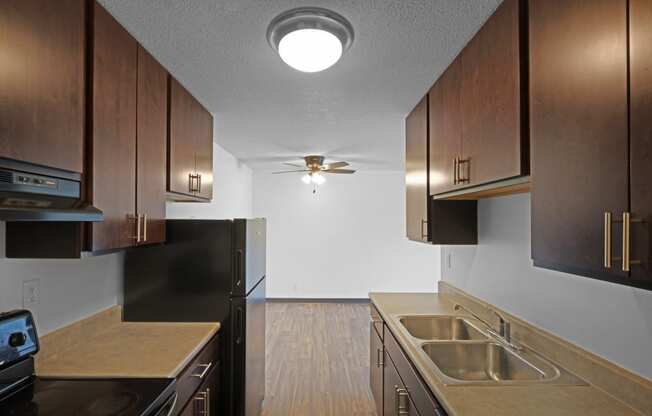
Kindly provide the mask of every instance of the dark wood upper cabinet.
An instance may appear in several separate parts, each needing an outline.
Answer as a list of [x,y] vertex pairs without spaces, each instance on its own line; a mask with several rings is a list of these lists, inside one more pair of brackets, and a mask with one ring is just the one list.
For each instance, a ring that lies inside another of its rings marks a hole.
[[138,45],[134,38],[105,10],[98,3],[94,3],[93,22],[92,95],[89,136],[91,168],[89,178],[89,196],[94,205],[104,212],[104,221],[90,225],[90,250],[97,251],[127,247],[134,244],[136,229],[135,225],[136,201],[136,171],[137,75]]
[[430,172],[429,176],[430,194],[436,194],[452,190],[457,187],[456,159],[462,154],[462,116],[460,104],[461,76],[461,60],[456,58],[431,89],[428,95],[430,101],[429,110]]
[[406,216],[407,236],[410,240],[428,242],[428,203],[429,199],[428,192],[428,96],[426,95],[406,118]]
[[430,193],[434,195],[522,176],[529,175],[529,142],[527,112],[527,29],[526,2],[522,0],[505,0],[461,52],[437,81],[429,92],[430,100]]
[[635,222],[631,224],[631,260],[642,262],[631,266],[632,279],[643,282],[652,288],[652,243],[651,239],[652,225],[652,188],[650,184],[652,177],[652,21],[652,3],[648,0],[629,0],[630,30],[630,179],[631,211],[632,218],[647,221],[643,223]]
[[[625,283],[630,280],[627,272],[623,271],[619,261],[622,224],[615,223],[629,207],[628,160],[628,119],[627,0],[531,0],[530,5],[530,122],[532,154],[532,255],[535,265]],[[649,152],[644,167],[639,167],[640,159],[634,162],[633,170],[646,174],[645,184],[649,184]],[[605,213],[612,213],[614,221],[612,239],[605,231]],[[610,255],[613,263],[609,268],[605,261]],[[612,240],[612,251],[606,250]]]
[[185,196],[191,200],[199,198],[207,201],[212,198],[213,165],[212,167],[213,137],[212,115],[174,78],[170,76],[169,109],[168,164],[168,173],[167,190],[181,199]]
[[0,156],[80,173],[83,172],[85,91],[85,0],[42,1],[38,0],[1,0],[0,5],[0,49],[3,57],[0,62]]
[[526,93],[528,89],[522,88],[521,67],[521,8],[524,3],[519,0],[505,0],[460,54],[461,64],[461,96],[460,101],[462,120],[462,148],[459,180],[466,185],[480,184],[522,175],[529,173],[528,134],[522,134],[521,93]]
[[140,244],[156,243],[165,241],[166,162],[167,136],[167,71],[140,45],[138,49],[137,128],[137,183],[136,187],[137,214],[141,216],[142,223]]
[[197,137],[196,148],[196,172],[199,176],[199,187],[198,196],[207,200],[211,200],[213,195],[213,117],[207,110],[200,106],[198,110],[198,116],[199,120],[198,124],[201,130]]

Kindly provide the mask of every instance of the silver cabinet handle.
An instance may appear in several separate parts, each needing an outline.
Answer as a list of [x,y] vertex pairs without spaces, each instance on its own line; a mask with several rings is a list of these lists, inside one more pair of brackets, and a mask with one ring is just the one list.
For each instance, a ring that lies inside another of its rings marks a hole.
[[[460,158],[458,158],[457,163],[457,184],[466,184],[470,183],[470,167],[471,159],[469,158],[464,159]],[[463,165],[465,165],[467,171],[465,176],[462,176],[461,171],[462,164]]]
[[198,392],[194,399],[196,401],[198,401],[202,403],[202,408],[199,412],[199,414],[204,415],[208,415],[208,406],[207,404],[209,400],[208,393],[208,389],[205,391]]
[[129,238],[135,239],[136,243],[140,243],[141,241],[141,235],[140,231],[141,227],[141,215],[137,214],[135,215],[128,215],[128,219],[131,220],[135,220],[136,224],[136,235]]
[[457,157],[455,157],[454,162],[454,171],[453,184],[456,185],[458,184],[458,180],[459,158]]
[[198,180],[198,192],[201,193],[202,185],[202,184],[201,180],[202,176],[201,174],[197,174]]
[[409,394],[407,389],[401,388],[395,385],[396,413],[399,416],[405,416],[405,415],[409,416]]
[[[422,219],[421,222],[421,236],[422,240],[427,241],[428,236],[428,232],[427,227],[428,221],[424,219]],[[424,233],[424,225],[426,225],[426,229]]]
[[212,366],[213,362],[206,364],[199,364],[198,363],[197,368],[203,367],[203,371],[201,373],[197,374],[192,374],[192,377],[197,377],[195,378],[203,379],[206,375]]
[[604,215],[604,267],[608,269],[611,268],[612,264],[612,216],[611,212],[605,212]]
[[384,349],[380,348],[377,348],[377,368],[384,367]]
[[147,240],[147,220],[148,222],[147,214],[143,214],[143,241],[146,242]]

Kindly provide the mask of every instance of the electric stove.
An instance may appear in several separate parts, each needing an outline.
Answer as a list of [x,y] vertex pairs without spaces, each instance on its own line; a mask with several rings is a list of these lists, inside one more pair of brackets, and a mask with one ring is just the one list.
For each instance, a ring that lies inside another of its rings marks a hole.
[[173,412],[176,401],[176,382],[172,379],[65,379],[41,378],[34,375],[34,355],[38,352],[39,346],[35,326],[31,313],[23,310],[0,314],[0,416],[168,416]]

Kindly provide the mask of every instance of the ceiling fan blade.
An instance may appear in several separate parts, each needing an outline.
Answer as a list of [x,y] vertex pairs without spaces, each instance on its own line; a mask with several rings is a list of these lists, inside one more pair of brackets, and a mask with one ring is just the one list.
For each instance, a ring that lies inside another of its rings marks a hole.
[[272,172],[272,174],[277,174],[290,173],[305,172],[309,172],[309,170],[303,169],[301,170],[294,170],[282,171]]
[[283,165],[285,165],[300,168],[305,168],[305,164],[299,164],[295,163],[283,162]]
[[329,169],[322,172],[326,173],[345,174],[352,174],[356,172],[356,170],[346,169]]
[[327,164],[322,167],[322,170],[335,169],[342,168],[350,165],[346,162],[335,162],[333,163]]

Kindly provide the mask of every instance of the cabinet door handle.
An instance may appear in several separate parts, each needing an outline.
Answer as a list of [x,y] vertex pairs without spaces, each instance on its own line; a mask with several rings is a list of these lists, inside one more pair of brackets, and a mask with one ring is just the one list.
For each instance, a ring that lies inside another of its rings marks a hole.
[[202,175],[189,173],[189,191],[192,192],[199,192],[199,190],[201,186],[201,176]]
[[201,183],[202,176],[201,174],[197,174],[198,180],[198,192],[201,193],[202,185],[202,181]]
[[384,349],[382,348],[377,348],[377,367],[379,368],[384,367]]
[[141,226],[141,215],[137,214],[135,215],[128,215],[129,220],[135,220],[136,235],[129,238],[135,239],[136,243],[140,243],[141,241],[141,236],[140,232]]
[[146,242],[147,240],[147,220],[148,222],[147,214],[143,214],[143,241]]
[[409,416],[409,394],[406,389],[395,386],[395,391],[396,413],[399,416]]
[[[464,159],[460,158],[458,158],[457,165],[457,183],[460,184],[465,183],[470,183],[470,167],[471,159],[469,158]],[[466,175],[462,176],[461,171],[462,165],[465,165],[467,169],[466,168]]]
[[203,379],[206,375],[212,366],[213,362],[206,364],[199,364],[198,363],[197,368],[203,368],[203,371],[200,373],[196,374],[192,374],[192,377],[197,377],[195,378]]
[[[421,236],[422,240],[427,241],[428,236],[428,232],[427,227],[428,221],[423,219],[421,221]],[[426,229],[424,233],[424,225],[426,225]]]
[[604,267],[608,269],[611,268],[612,264],[612,216],[611,212],[605,212],[604,215]]
[[209,396],[208,389],[207,390],[198,392],[194,399],[196,401],[198,401],[202,403],[202,408],[199,412],[199,414],[204,415],[208,415],[208,406],[207,404],[209,400]]
[[454,162],[454,171],[453,184],[456,185],[458,184],[458,172],[459,158],[457,157],[455,157]]

